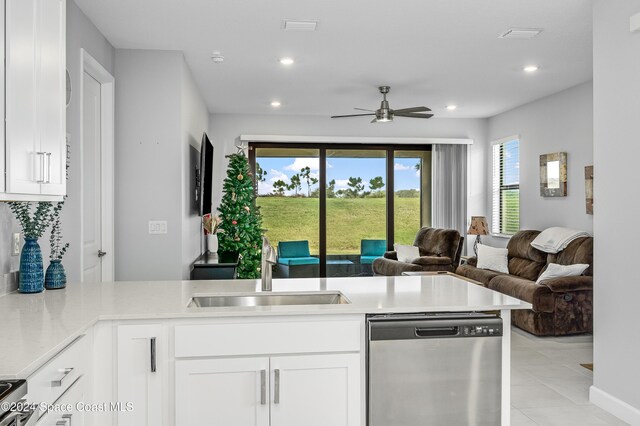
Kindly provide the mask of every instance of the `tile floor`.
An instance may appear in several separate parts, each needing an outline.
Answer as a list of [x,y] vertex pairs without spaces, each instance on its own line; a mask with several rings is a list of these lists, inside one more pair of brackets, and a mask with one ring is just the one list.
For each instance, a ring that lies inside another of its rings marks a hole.
[[512,426],[579,426],[624,425],[628,424],[601,409],[589,403],[589,388],[592,383],[593,373],[580,365],[582,363],[593,363],[592,351],[593,339],[591,335],[543,338],[538,338],[514,327],[512,334],[512,385],[511,398],[512,402],[511,421]]

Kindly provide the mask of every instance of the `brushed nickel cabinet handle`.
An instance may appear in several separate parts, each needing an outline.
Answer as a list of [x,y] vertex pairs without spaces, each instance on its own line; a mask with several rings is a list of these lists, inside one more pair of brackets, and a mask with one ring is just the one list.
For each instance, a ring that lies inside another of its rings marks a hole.
[[45,183],[51,183],[51,177],[52,173],[51,166],[51,157],[52,153],[48,152],[45,153],[46,163],[46,178]]
[[156,356],[156,337],[152,337],[150,340],[150,364],[151,372],[154,373],[157,371]]
[[36,178],[36,183],[45,183],[45,157],[46,153],[44,152],[36,152],[36,156],[38,157],[39,161],[38,167],[39,171],[39,175],[37,179]]
[[275,369],[274,372],[274,404],[279,404],[280,402],[280,369]]
[[63,386],[65,380],[74,370],[74,368],[66,368],[62,370],[61,369],[62,374],[59,378],[55,379],[51,382],[51,386],[54,387],[59,387]]
[[264,369],[260,371],[261,385],[260,404],[262,405],[266,405],[267,401],[266,400],[266,370]]

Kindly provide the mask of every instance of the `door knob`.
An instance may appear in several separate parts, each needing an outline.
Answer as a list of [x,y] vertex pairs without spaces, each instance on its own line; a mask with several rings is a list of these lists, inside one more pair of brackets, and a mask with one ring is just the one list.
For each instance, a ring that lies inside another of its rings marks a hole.
[[101,250],[99,250],[98,253],[98,257],[101,258],[105,256],[108,253]]

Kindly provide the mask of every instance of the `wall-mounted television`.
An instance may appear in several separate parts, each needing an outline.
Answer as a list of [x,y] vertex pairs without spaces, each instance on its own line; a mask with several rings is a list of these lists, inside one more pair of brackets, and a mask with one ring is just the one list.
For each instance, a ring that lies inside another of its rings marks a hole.
[[199,169],[196,173],[196,189],[195,193],[196,199],[196,204],[199,204],[200,215],[210,214],[212,210],[213,159],[214,148],[206,133],[203,133],[200,152],[200,160]]

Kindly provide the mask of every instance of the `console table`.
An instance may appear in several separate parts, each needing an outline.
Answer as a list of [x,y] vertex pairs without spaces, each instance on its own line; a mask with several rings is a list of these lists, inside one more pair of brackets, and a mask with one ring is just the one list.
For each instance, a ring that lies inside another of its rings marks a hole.
[[207,252],[199,256],[194,262],[192,266],[191,277],[192,280],[209,280],[232,279],[236,278],[236,269],[238,265],[238,254],[224,253],[217,254]]

